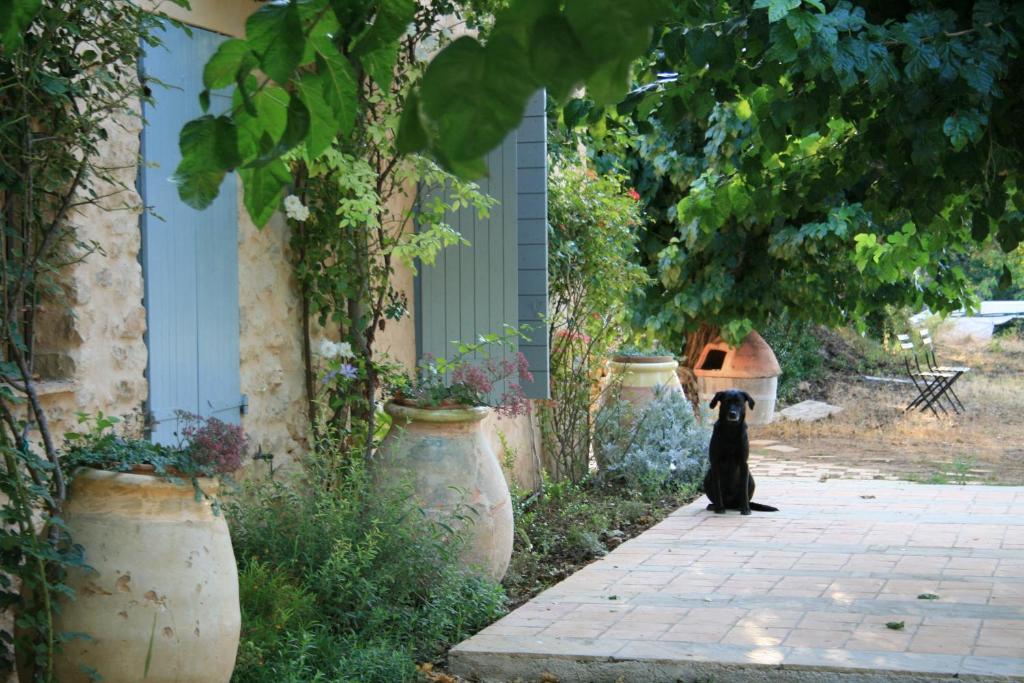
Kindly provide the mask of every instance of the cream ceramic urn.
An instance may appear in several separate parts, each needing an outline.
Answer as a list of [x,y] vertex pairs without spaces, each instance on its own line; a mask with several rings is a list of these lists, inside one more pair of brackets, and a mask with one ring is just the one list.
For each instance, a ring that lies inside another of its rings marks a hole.
[[419,408],[390,402],[384,408],[392,418],[392,426],[373,459],[374,480],[380,485],[405,481],[411,484],[419,505],[430,518],[452,524],[464,534],[465,543],[459,560],[463,566],[478,569],[494,580],[500,580],[508,569],[513,545],[513,517],[511,496],[498,460],[483,431],[481,422],[492,410],[486,407]]
[[[94,571],[71,570],[68,582],[76,591],[76,600],[63,600],[56,621],[57,631],[85,633],[90,639],[66,642],[56,660],[56,678],[63,683],[85,683],[91,679],[81,667],[96,669],[105,683],[229,683],[234,665],[241,630],[237,569],[226,520],[207,501],[197,502],[193,486],[173,483],[151,475],[82,469],[75,475],[63,515],[74,542],[84,546],[84,560]],[[200,480],[204,491],[215,491],[215,481]]]
[[631,403],[638,411],[655,398],[655,387],[662,386],[667,391],[683,397],[683,390],[677,373],[679,364],[672,356],[642,356],[614,355],[610,363],[610,384],[619,399]]

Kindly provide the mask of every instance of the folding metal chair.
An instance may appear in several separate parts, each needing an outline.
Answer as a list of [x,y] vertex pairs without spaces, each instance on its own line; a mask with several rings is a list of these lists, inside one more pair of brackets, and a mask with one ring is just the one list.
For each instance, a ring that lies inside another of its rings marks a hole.
[[[940,400],[955,375],[951,373],[927,371],[922,369],[918,357],[916,348],[909,335],[897,334],[901,348],[904,352],[904,363],[909,377],[918,391],[918,395],[905,406],[905,412],[918,408],[922,411],[930,409],[936,417],[940,417],[939,409],[945,414],[949,412]],[[946,397],[955,412],[959,412],[951,398]]]
[[947,390],[959,407],[960,411],[966,411],[963,403],[954,390],[953,386],[958,379],[965,374],[971,371],[971,367],[961,366],[948,366],[940,365],[936,358],[933,341],[930,336],[930,331],[923,327],[919,332],[923,349],[922,352],[926,364],[931,372],[942,373],[950,373],[954,375],[948,384]]

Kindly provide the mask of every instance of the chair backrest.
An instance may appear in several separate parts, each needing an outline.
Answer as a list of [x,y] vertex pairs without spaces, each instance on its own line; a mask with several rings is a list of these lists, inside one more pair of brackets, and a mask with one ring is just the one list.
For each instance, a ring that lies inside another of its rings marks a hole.
[[933,366],[937,365],[934,347],[928,328],[920,328],[919,333],[926,362]]
[[[913,372],[910,365],[911,359],[919,375],[924,372],[921,366],[917,348],[909,334],[897,334],[897,338],[904,353],[904,359],[909,374]],[[927,365],[930,359],[924,351],[926,363]],[[929,371],[932,366],[929,365]]]

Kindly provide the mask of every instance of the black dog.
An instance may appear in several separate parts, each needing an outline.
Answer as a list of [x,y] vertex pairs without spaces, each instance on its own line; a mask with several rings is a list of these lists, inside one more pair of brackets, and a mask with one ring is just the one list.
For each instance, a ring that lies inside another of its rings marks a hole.
[[746,404],[752,409],[756,403],[746,391],[731,389],[717,392],[710,403],[712,410],[720,403],[719,418],[714,426],[709,449],[710,468],[704,480],[704,490],[711,502],[706,508],[717,513],[724,513],[726,509],[739,509],[742,515],[750,515],[752,510],[775,512],[777,508],[752,502],[755,485],[748,466],[749,446],[747,427],[745,423]]

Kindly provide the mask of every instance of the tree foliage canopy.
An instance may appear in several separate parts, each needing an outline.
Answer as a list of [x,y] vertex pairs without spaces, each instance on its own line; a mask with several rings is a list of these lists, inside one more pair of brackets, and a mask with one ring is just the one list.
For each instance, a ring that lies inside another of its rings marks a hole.
[[645,245],[649,267],[659,282],[647,300],[650,325],[669,340],[706,323],[722,327],[726,336],[737,340],[772,314],[783,312],[823,322],[861,321],[884,304],[928,306],[937,311],[951,311],[970,299],[970,282],[959,264],[964,253],[991,239],[1009,252],[1024,238],[1024,196],[1021,192],[1024,74],[1018,37],[1024,34],[1024,5],[996,0],[945,2],[819,2],[815,0],[754,0],[683,5],[667,23],[638,75],[640,85],[608,116],[581,99],[567,103],[563,118],[570,127],[585,123],[604,140],[598,161],[629,168],[653,218]]

